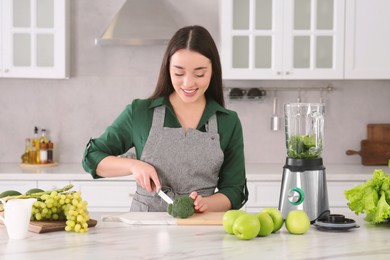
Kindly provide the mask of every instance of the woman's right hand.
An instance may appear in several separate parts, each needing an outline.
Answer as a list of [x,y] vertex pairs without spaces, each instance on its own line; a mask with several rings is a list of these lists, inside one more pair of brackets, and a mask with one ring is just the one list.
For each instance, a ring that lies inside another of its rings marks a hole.
[[147,163],[140,160],[133,160],[131,169],[130,169],[133,176],[138,185],[150,192],[157,191],[161,189],[161,185],[156,171],[154,167],[151,165]]

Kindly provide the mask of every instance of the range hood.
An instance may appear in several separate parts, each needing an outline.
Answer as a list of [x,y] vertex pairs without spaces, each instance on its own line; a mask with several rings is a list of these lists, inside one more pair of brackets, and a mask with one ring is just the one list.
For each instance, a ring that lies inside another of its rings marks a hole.
[[95,39],[95,45],[166,45],[175,32],[179,29],[179,27],[174,18],[174,12],[167,5],[165,0],[127,0],[112,21],[106,29],[100,38]]

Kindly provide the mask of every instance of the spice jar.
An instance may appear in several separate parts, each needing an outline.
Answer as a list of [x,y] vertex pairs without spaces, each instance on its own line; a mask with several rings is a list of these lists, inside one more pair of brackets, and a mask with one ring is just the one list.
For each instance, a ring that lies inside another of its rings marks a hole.
[[47,144],[47,161],[48,163],[52,163],[54,162],[53,157],[53,149],[54,145],[50,140]]
[[48,156],[47,143],[40,143],[40,163],[43,164],[47,163],[48,161]]

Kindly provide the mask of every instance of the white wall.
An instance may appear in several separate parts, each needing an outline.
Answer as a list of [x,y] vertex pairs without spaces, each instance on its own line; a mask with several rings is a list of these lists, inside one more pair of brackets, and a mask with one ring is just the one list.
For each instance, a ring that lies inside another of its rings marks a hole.
[[[94,39],[101,34],[125,0],[71,0],[71,79],[64,80],[0,79],[0,162],[19,162],[24,149],[24,138],[32,136],[34,125],[47,129],[56,146],[56,159],[60,162],[80,162],[85,145],[90,137],[99,136],[133,98],[146,98],[151,94],[154,88],[164,48],[160,46],[127,47],[95,46]],[[350,148],[360,150],[360,141],[366,137],[366,124],[371,123],[390,123],[390,81],[229,81],[226,86],[251,87],[272,87],[283,86],[301,87],[310,86],[323,87],[331,83],[337,90],[327,95],[327,110],[325,125],[325,147],[323,155],[325,163],[343,163],[360,164],[360,156],[346,156],[345,151]],[[228,107],[238,112],[244,128],[245,148],[247,162],[271,163],[283,163],[285,155],[285,139],[283,131],[274,132],[270,131],[270,117],[272,113],[272,94],[262,102],[227,102]],[[208,28],[219,44],[218,11],[218,0],[168,0],[174,9],[180,12],[179,16],[190,24],[200,24]],[[295,101],[298,93],[290,92],[278,93],[279,103],[279,114],[282,115],[282,103]],[[321,98],[318,92],[301,93],[304,102],[317,102]]]

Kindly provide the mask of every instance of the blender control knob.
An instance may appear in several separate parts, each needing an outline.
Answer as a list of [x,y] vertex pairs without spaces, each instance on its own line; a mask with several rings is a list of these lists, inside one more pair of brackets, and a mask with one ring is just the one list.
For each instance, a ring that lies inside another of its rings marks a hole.
[[304,199],[304,195],[302,190],[298,188],[291,188],[288,194],[288,199],[290,203],[294,205],[298,205],[302,203]]

